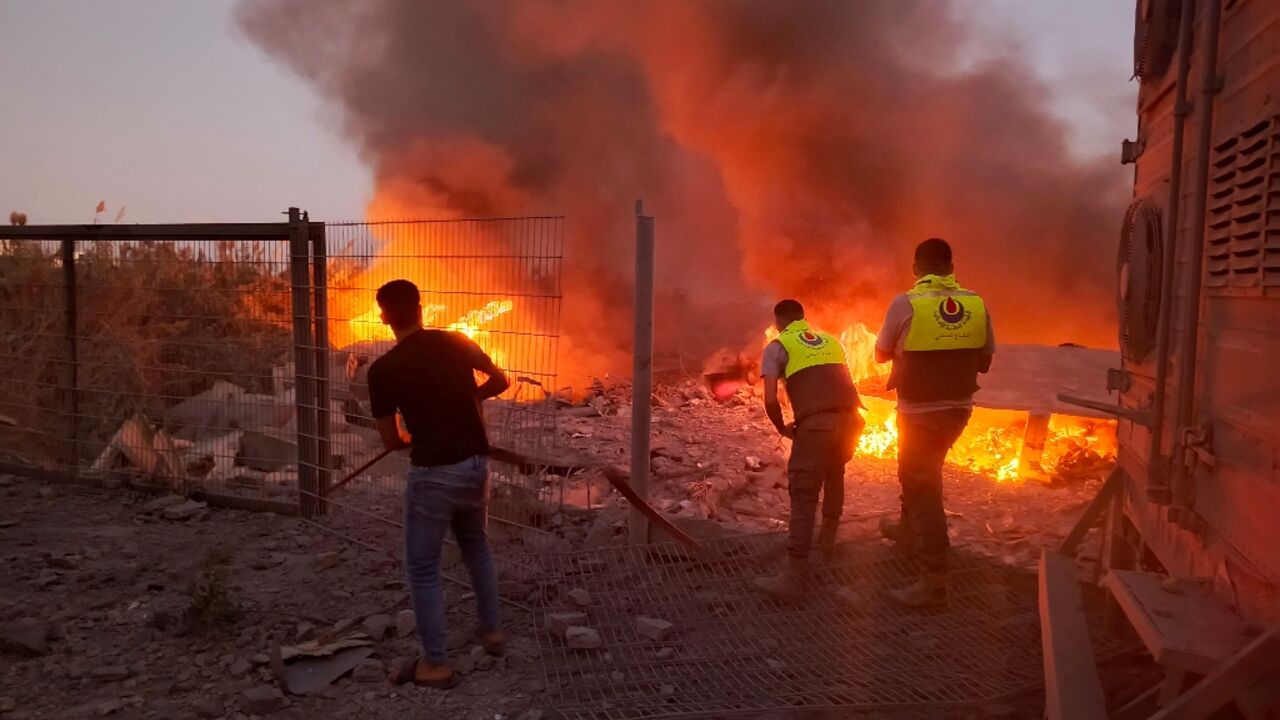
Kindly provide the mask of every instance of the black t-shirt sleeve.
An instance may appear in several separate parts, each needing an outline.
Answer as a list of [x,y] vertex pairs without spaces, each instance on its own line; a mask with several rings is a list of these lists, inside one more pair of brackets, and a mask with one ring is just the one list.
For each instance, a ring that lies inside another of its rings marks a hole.
[[454,333],[453,338],[463,357],[471,369],[483,370],[492,366],[492,361],[483,349],[470,338],[461,333]]
[[369,370],[367,379],[370,396],[371,414],[375,419],[393,416],[397,409],[397,405],[392,386],[392,381],[387,375],[385,367],[375,363]]

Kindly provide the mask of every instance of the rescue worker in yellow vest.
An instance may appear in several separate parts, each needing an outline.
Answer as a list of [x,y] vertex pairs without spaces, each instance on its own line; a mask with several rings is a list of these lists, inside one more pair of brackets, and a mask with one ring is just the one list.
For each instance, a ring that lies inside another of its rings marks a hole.
[[[787,467],[791,507],[786,566],[779,576],[755,579],[755,589],[777,598],[791,600],[800,598],[808,578],[809,560],[820,492],[822,496],[822,523],[818,539],[819,550],[828,561],[834,556],[837,532],[843,508],[845,465],[851,458],[864,422],[858,411],[862,406],[848,369],[843,349],[836,337],[808,326],[801,303],[787,298],[774,307],[774,320],[780,335],[766,346],[762,363],[765,411],[780,434],[794,440]],[[778,381],[784,381],[795,422],[786,425],[778,396]]]
[[994,331],[981,296],[956,283],[950,245],[938,237],[922,241],[915,250],[913,271],[917,278],[911,290],[892,299],[876,343],[876,359],[880,362],[894,361],[888,387],[897,390],[898,464],[902,507],[899,522],[881,521],[881,533],[919,559],[920,577],[913,585],[889,592],[891,597],[903,605],[918,607],[944,604],[947,599],[947,554],[949,539],[943,501],[943,465],[947,454],[962,433],[972,412],[978,374],[988,372],[995,349]]

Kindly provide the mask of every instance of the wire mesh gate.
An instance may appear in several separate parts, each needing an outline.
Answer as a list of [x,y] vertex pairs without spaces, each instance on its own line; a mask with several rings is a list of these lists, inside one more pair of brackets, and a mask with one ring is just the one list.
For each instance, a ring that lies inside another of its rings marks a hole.
[[[552,405],[560,301],[561,217],[323,225],[292,209],[288,223],[0,227],[0,381],[0,471],[153,491],[170,490],[227,504],[319,517],[328,510],[328,488],[336,473],[352,469],[378,448],[363,381],[368,363],[391,344],[372,301],[377,285],[394,277],[408,277],[422,286],[428,324],[468,333],[513,373],[516,386],[489,408],[495,441],[531,451],[548,446],[555,438]],[[505,467],[503,477],[532,494],[540,490],[537,476]],[[386,519],[393,515],[348,498],[345,507]],[[396,480],[383,485],[399,492]]]

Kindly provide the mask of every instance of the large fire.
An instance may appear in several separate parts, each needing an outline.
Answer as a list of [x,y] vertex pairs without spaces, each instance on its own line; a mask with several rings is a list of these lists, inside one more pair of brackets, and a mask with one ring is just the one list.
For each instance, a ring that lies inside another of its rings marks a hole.
[[[1074,464],[1091,461],[1105,461],[1115,456],[1116,446],[1114,422],[1054,414],[1050,419],[1038,468],[1020,468],[1023,438],[1028,418],[1025,412],[977,407],[965,432],[953,447],[947,459],[951,464],[990,476],[1002,482],[1040,475],[1045,476],[1068,470]],[[865,426],[856,450],[859,456],[896,459],[898,450],[897,412],[893,400],[863,391]],[[874,348],[877,335],[860,322],[854,322],[838,334],[854,382],[866,385],[889,374],[890,364],[875,362]],[[777,336],[777,330],[770,328],[765,332],[766,343]]]

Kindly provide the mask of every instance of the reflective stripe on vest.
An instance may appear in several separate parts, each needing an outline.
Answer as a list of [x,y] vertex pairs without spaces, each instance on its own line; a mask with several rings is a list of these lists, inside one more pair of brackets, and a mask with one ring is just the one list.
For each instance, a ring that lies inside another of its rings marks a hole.
[[812,330],[805,320],[797,320],[788,325],[777,338],[787,352],[788,360],[783,376],[789,378],[799,371],[815,366],[832,364],[845,365],[844,350],[836,338],[828,333]]
[[927,275],[919,279],[907,295],[912,305],[913,315],[904,343],[903,351],[937,351],[979,349],[986,345],[988,336],[988,318],[982,298],[975,293],[959,286],[952,275],[945,276]]

